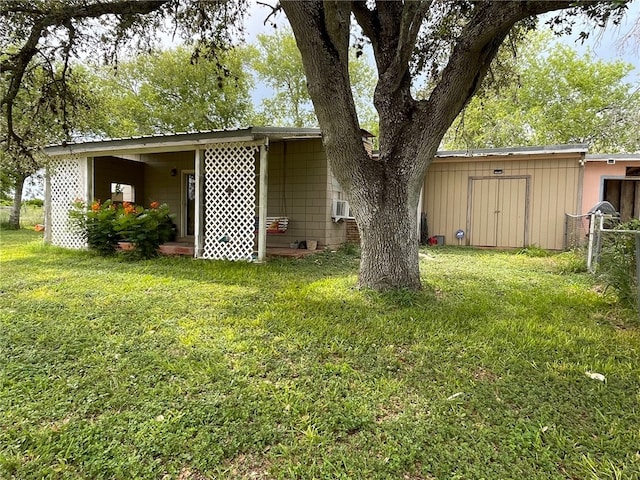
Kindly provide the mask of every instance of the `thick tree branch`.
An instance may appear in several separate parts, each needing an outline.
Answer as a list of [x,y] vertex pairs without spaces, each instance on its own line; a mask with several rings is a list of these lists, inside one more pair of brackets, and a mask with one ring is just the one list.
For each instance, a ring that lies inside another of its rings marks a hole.
[[356,19],[364,34],[373,45],[373,41],[377,43],[377,33],[379,29],[379,21],[377,17],[377,12],[374,10],[370,10],[367,6],[366,1],[362,0],[354,0],[352,3],[352,10]]
[[428,12],[432,2],[426,1],[414,1],[406,2],[403,9],[395,55],[393,62],[384,74],[389,82],[392,89],[397,89],[400,85],[402,79],[409,69],[409,62],[415,47],[418,34],[426,13]]
[[[566,1],[543,1],[531,2],[510,1],[506,2],[478,2],[473,16],[459,36],[459,41],[454,47],[448,63],[442,72],[441,79],[431,93],[429,98],[418,103],[419,120],[415,124],[428,121],[430,127],[428,132],[416,126],[413,132],[420,135],[434,135],[440,138],[468,101],[476,92],[485,76],[500,46],[515,23],[528,17],[556,10],[574,7],[576,2]],[[433,152],[421,152],[428,156]]]

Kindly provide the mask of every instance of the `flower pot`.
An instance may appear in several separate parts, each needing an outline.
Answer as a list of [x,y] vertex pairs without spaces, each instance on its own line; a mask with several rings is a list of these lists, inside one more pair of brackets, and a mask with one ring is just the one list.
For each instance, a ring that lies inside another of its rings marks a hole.
[[135,249],[135,247],[133,243],[132,242],[124,241],[119,241],[118,244],[119,248],[124,251],[130,251]]
[[307,250],[316,250],[317,246],[317,241],[315,240],[307,240],[306,242]]

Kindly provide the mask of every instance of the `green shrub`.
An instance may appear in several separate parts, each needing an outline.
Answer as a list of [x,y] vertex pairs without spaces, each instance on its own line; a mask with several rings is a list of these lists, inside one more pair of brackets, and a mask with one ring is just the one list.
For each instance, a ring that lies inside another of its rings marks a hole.
[[151,207],[147,209],[141,206],[136,206],[128,202],[117,204],[108,200],[103,204],[96,202],[87,207],[81,202],[77,202],[70,213],[71,220],[83,234],[88,244],[89,248],[104,256],[112,255],[116,252],[119,242],[124,241],[131,242],[135,247],[129,254],[138,258],[150,258],[157,255],[160,245],[172,239],[174,235],[174,225],[170,217],[168,207],[152,201]]
[[[598,272],[600,277],[607,286],[615,290],[621,303],[630,308],[637,308],[637,287],[635,250],[636,234],[610,233],[604,238]],[[640,230],[640,220],[636,219],[617,226],[618,230]]]
[[123,205],[123,214],[117,216],[115,223],[115,228],[121,238],[134,244],[135,248],[131,253],[134,256],[141,258],[150,258],[157,256],[160,245],[172,239],[173,233],[173,223],[169,215],[169,211],[167,205],[160,205],[154,201],[148,210],[140,206],[136,207],[126,202]]
[[44,200],[36,198],[32,199],[30,199],[23,202],[24,205],[36,207],[43,207],[44,205]]

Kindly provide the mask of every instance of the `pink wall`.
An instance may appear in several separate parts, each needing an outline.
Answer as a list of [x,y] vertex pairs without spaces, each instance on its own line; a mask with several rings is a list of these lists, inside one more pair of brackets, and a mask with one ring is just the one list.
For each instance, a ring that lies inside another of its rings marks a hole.
[[625,178],[626,168],[632,166],[640,166],[640,157],[636,160],[628,160],[622,161],[618,160],[615,164],[607,164],[606,160],[592,161],[587,161],[584,171],[583,191],[582,200],[582,213],[585,213],[601,200],[603,182],[603,178],[614,178],[612,177]]

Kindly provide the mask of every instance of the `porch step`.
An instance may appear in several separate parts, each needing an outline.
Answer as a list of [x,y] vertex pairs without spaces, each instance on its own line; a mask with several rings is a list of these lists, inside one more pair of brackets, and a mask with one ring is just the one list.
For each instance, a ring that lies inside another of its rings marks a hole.
[[161,245],[159,250],[161,254],[166,255],[185,255],[194,256],[194,245],[190,243],[184,242],[169,242]]
[[[317,250],[295,249],[287,248],[269,247],[267,250],[267,257],[278,257],[301,258],[321,252],[323,250]],[[194,256],[194,246],[192,243],[184,242],[169,242],[160,246],[160,253],[164,255],[183,255]]]

